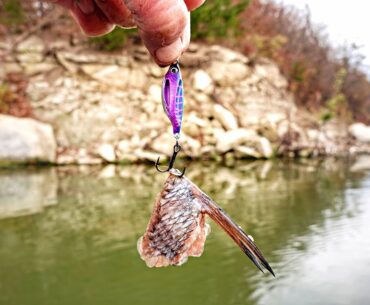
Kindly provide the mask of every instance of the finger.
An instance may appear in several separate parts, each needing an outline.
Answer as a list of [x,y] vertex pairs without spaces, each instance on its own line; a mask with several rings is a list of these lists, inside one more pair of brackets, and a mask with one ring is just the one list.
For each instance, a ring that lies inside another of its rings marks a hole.
[[190,41],[190,14],[191,13],[187,12],[187,22],[185,28],[179,38],[175,42],[170,45],[160,48],[156,51],[155,58],[156,62],[161,66],[166,66],[170,64],[179,59],[180,56],[185,52],[189,45]]
[[187,7],[189,11],[191,11],[197,8],[202,5],[205,1],[206,0],[184,0]]
[[144,43],[155,60],[160,65],[168,65],[180,56],[183,48],[182,46],[181,37],[189,21],[187,7],[183,1],[173,0],[164,0],[160,1],[154,0],[125,0],[126,6],[132,13],[135,21],[139,29],[139,33],[142,38]]
[[127,9],[123,1],[121,0],[95,0],[95,1],[97,5],[106,16],[111,23],[119,25],[126,28],[134,27],[135,25],[131,12]]
[[94,12],[95,8],[93,0],[78,0],[80,1],[75,1],[80,9],[84,14],[92,14]]
[[183,51],[183,46],[180,38],[174,42],[167,46],[161,48],[156,51],[154,58],[156,62],[159,66],[167,66],[174,62],[179,58]]
[[108,33],[114,28],[114,25],[109,22],[107,18],[98,7],[94,4],[92,9],[87,6],[89,5],[85,3],[83,9],[91,13],[84,13],[78,4],[73,3],[70,9],[73,17],[77,22],[80,26],[84,33],[89,36],[96,36]]
[[157,50],[155,54],[155,58],[154,58],[158,65],[162,66],[166,66],[170,64],[179,59],[180,56],[185,52],[189,45],[190,41],[190,14],[191,13],[187,12],[187,22],[185,28],[180,36],[176,41],[171,44],[167,46],[162,47]]

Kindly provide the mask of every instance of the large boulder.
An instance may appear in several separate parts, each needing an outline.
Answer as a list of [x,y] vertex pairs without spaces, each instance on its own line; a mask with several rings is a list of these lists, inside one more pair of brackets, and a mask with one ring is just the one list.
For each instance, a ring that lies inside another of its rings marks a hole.
[[256,133],[252,130],[240,128],[238,129],[233,130],[223,133],[219,133],[217,137],[217,141],[216,146],[217,151],[221,153],[224,153],[239,146],[244,143],[256,138]]
[[52,127],[47,124],[39,122],[33,119],[25,118],[20,118],[4,115],[0,115],[0,162],[21,163],[28,163],[41,162],[54,163],[56,158],[56,143]]

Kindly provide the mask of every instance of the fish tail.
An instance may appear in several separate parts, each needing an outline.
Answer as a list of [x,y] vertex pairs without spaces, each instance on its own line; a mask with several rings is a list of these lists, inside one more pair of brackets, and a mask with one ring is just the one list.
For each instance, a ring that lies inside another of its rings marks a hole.
[[269,271],[274,277],[275,275],[271,267],[258,248],[251,237],[246,234],[221,208],[206,195],[202,192],[201,197],[202,202],[205,203],[207,208],[206,213],[227,233],[256,266],[263,272],[263,267]]

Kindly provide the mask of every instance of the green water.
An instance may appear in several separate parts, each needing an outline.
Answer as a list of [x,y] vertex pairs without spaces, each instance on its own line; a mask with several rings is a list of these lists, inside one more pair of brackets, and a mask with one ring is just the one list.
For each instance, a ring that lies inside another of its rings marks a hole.
[[132,305],[181,304],[195,305],[200,304],[282,304],[286,305],[323,304],[370,304],[370,173],[359,163],[330,160],[288,163],[270,161],[237,164],[236,168],[225,168],[213,165],[190,164],[187,175],[213,198],[253,237],[277,274],[276,278],[258,271],[225,234],[214,224],[206,243],[204,254],[199,258],[192,258],[183,266],[149,270],[136,252],[136,241],[144,231],[151,212],[154,199],[167,175],[155,173],[153,167],[137,166],[94,168],[82,167],[3,169],[0,173],[0,305],[103,305],[128,304]]

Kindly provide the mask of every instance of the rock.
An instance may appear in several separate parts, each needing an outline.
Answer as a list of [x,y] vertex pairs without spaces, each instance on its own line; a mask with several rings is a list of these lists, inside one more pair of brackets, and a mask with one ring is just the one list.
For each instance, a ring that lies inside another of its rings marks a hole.
[[215,104],[213,108],[213,114],[214,116],[221,124],[226,130],[234,130],[238,128],[238,126],[237,121],[234,115],[228,110],[222,106],[218,104]]
[[290,122],[287,120],[283,120],[285,121],[281,121],[279,125],[278,124],[277,133],[278,137],[281,139],[285,137],[290,134],[292,138],[297,139],[298,139],[301,137],[303,137],[304,132],[302,128],[295,123],[294,122]]
[[116,160],[116,156],[114,146],[110,144],[103,144],[99,146],[97,150],[98,155],[103,159],[108,162],[115,162]]
[[89,54],[86,52],[78,52],[62,51],[64,52],[59,52],[65,59],[74,63],[81,64],[92,64],[113,65],[118,63],[122,63],[122,61],[127,62],[127,57],[125,58],[120,55],[121,56],[115,56],[111,54],[107,55],[102,55],[101,53]]
[[76,157],[70,154],[58,154],[56,161],[57,164],[60,165],[68,165],[77,163]]
[[268,59],[264,59],[262,64],[257,64],[254,68],[254,73],[257,77],[259,79],[263,79],[268,80],[272,83],[278,88],[286,88],[288,84],[287,80],[284,77],[280,72],[278,66],[269,60]]
[[166,157],[162,155],[158,155],[158,153],[154,152],[140,150],[136,150],[135,153],[136,156],[141,160],[145,160],[155,162],[156,162],[159,156],[162,161],[166,160]]
[[78,66],[73,64],[69,61],[65,59],[65,58],[61,52],[56,52],[55,55],[56,58],[60,64],[61,65],[69,72],[73,74],[77,73],[78,70]]
[[32,36],[27,39],[19,43],[16,50],[17,50],[17,58],[20,62],[31,63],[38,63],[42,62],[43,58],[43,54],[45,47],[43,42],[39,37],[35,36]]
[[198,126],[202,128],[206,127],[207,125],[207,121],[197,116],[196,112],[191,112],[185,119],[190,123]]
[[230,106],[234,104],[238,99],[237,97],[235,88],[231,87],[216,87],[214,91],[214,95],[217,97],[217,101],[223,105],[228,106]]
[[357,140],[365,143],[370,142],[370,126],[366,126],[365,124],[361,123],[354,123],[349,127],[349,131],[352,136]]
[[212,92],[212,80],[208,73],[203,70],[198,70],[193,74],[192,85],[195,90],[197,90],[205,92]]
[[165,69],[162,68],[162,69],[156,65],[151,64],[151,65],[146,66],[149,74],[154,77],[157,78],[162,78],[165,73],[166,73]]
[[192,42],[189,46],[188,50],[182,55],[181,60],[181,66],[189,68],[190,67],[198,68],[208,61],[209,59],[207,52],[209,51],[207,47],[207,51],[206,49],[199,46],[201,45],[196,45]]
[[183,144],[184,152],[188,154],[187,155],[191,157],[196,158],[200,157],[201,153],[201,145],[199,141],[184,134],[183,136],[183,140],[184,146]]
[[163,133],[163,134],[153,140],[151,144],[151,148],[156,152],[161,153],[161,154],[170,156],[172,153],[172,149],[175,143],[175,139],[173,137],[170,133]]
[[151,85],[148,90],[148,93],[152,100],[158,103],[161,103],[162,97],[161,99],[162,94],[162,90],[160,86],[158,85]]
[[328,141],[328,139],[325,134],[325,133],[319,130],[313,129],[308,129],[306,133],[309,141],[315,145],[319,145],[324,143]]
[[257,133],[262,136],[266,138],[271,142],[275,142],[273,143],[279,142],[280,139],[277,133],[277,129],[275,128],[270,124],[266,122],[261,122],[259,126],[255,126]]
[[0,78],[6,77],[5,76],[5,74],[8,73],[21,73],[22,71],[22,67],[17,63],[12,63],[14,62],[8,63],[6,63],[2,62],[1,65],[2,65],[0,71]]
[[43,54],[41,53],[36,53],[30,52],[28,53],[23,53],[19,54],[16,56],[21,65],[24,66],[25,64],[38,63],[42,63],[43,59]]
[[96,155],[90,153],[87,149],[83,148],[79,148],[75,154],[76,163],[82,165],[96,165],[101,164],[103,163],[103,159],[99,157],[96,157]]
[[18,53],[29,54],[40,54],[44,51],[45,47],[44,43],[41,38],[40,38],[36,36],[30,36],[30,37],[23,41],[19,43],[16,50]]
[[37,74],[46,73],[57,67],[54,64],[45,62],[44,62],[36,64],[37,63],[22,63],[23,71],[26,75],[31,76]]
[[131,152],[132,150],[131,146],[131,142],[128,140],[121,140],[118,144],[117,148],[119,153],[126,154]]
[[56,159],[56,143],[52,127],[48,124],[42,123],[32,119],[18,118],[5,115],[0,115],[0,162],[28,163],[41,162],[54,163]]
[[227,87],[228,86],[237,85],[241,80],[245,79],[250,72],[249,68],[244,64],[240,62],[235,62],[227,63],[219,61],[213,61],[207,71],[212,78],[218,86],[223,86]]
[[[6,57],[0,73],[21,69],[31,75],[27,91],[36,117],[52,123],[59,148],[58,163],[82,163],[87,164],[109,162],[135,162],[141,159],[152,159],[159,154],[171,155],[174,142],[168,122],[161,105],[161,78],[166,71],[149,62],[149,56],[144,47],[137,48],[134,55],[146,63],[135,61],[132,54],[104,54],[70,47],[68,52],[60,50],[56,53],[56,57],[44,52],[43,41],[37,40],[34,47],[29,41],[19,45],[16,55],[34,54],[37,58],[24,59],[18,65],[10,55]],[[190,157],[206,157],[218,160],[220,154],[233,150],[228,156],[268,158],[272,156],[274,144],[280,143],[282,153],[306,156],[311,151],[312,155],[332,153],[338,151],[339,144],[345,141],[336,139],[341,135],[331,132],[339,130],[336,126],[330,129],[321,127],[320,132],[307,132],[308,128],[318,129],[314,119],[298,112],[292,95],[287,92],[286,81],[275,64],[267,60],[258,60],[253,66],[248,65],[248,58],[239,53],[220,46],[193,45],[182,58],[181,62],[186,68],[183,77],[191,80],[185,87],[185,112],[182,132],[190,138],[181,137],[184,150]],[[349,151],[366,151],[367,144],[358,142],[356,148],[351,147]],[[111,148],[100,147],[103,143],[111,143]],[[87,149],[84,154],[76,153],[82,148]],[[99,158],[96,153],[99,146],[102,151]],[[85,76],[75,72],[84,72]]]
[[218,134],[216,138],[217,140],[216,147],[217,151],[223,153],[228,151],[239,146],[244,143],[253,139],[256,137],[256,133],[252,130],[248,129],[241,128],[237,129],[222,133],[223,134]]
[[270,142],[267,138],[261,137],[259,137],[259,141],[257,145],[258,150],[260,151],[263,156],[263,157],[267,158],[271,158],[273,155],[273,150]]
[[214,60],[220,60],[228,63],[233,62],[240,62],[244,64],[246,64],[249,62],[248,58],[240,53],[224,47],[218,45],[214,45],[210,47],[209,46],[208,56],[212,58]]
[[257,159],[262,158],[262,155],[255,149],[251,147],[245,146],[237,146],[235,150],[237,154],[237,157],[242,158],[255,158]]
[[202,146],[200,150],[201,150],[201,154],[204,155],[209,155],[214,152],[215,148],[215,147],[211,145],[206,145],[208,146]]
[[81,68],[83,72],[92,78],[102,83],[110,86],[114,86],[120,88],[136,88],[141,89],[146,88],[147,84],[147,78],[145,72],[141,69],[131,69],[127,67],[123,67],[116,65],[106,65],[100,64],[96,65],[88,64],[86,65],[82,65]]
[[182,131],[188,135],[192,137],[196,137],[200,135],[201,133],[199,126],[186,120],[182,125]]

